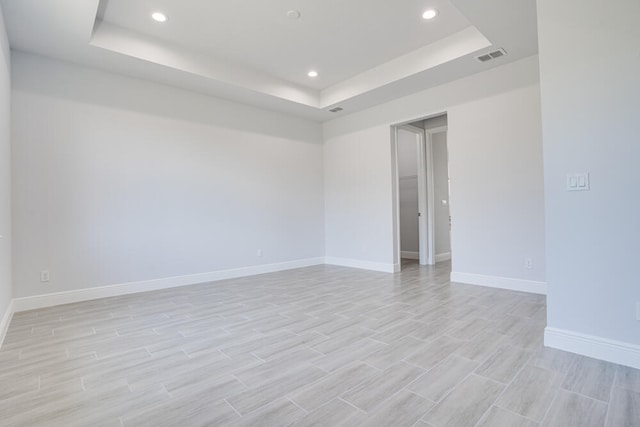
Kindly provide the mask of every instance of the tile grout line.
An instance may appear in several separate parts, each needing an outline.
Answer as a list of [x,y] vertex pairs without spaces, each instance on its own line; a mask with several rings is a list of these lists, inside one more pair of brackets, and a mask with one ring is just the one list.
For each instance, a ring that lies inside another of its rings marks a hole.
[[558,397],[559,394],[562,389],[560,386],[555,392],[553,398],[552,398],[550,403],[541,421],[540,420],[540,425],[543,425],[549,414]]
[[610,388],[609,396],[609,400],[607,403],[607,408],[605,412],[604,424],[606,427],[609,417],[609,413],[610,411],[614,388],[617,382],[618,377],[620,369],[616,367],[614,375],[614,378]]
[[224,402],[240,417],[242,418],[243,416],[234,406],[229,403],[227,398],[223,398]]
[[360,408],[348,401],[344,399],[340,396],[339,395],[336,399],[340,400],[341,401],[355,409],[361,413],[368,415],[368,412]]
[[299,405],[287,395],[285,395],[284,398],[295,406],[303,411],[305,416],[309,414],[311,412]]
[[536,424],[540,424],[541,422],[542,421],[537,421],[524,415],[518,413],[514,411],[499,405],[494,402],[491,407],[495,407],[510,413],[516,415],[521,418],[523,418],[532,422]]
[[[427,415],[441,402],[445,400],[459,385],[465,381],[474,374],[483,378],[486,378],[492,381],[497,382],[489,378],[479,375],[475,373],[476,370],[490,359],[498,350],[495,350],[485,357],[485,358],[478,362],[478,366],[470,372],[464,377],[452,388],[439,399],[436,403],[433,408],[431,408],[428,412],[424,414],[421,420],[428,422],[423,418]],[[441,363],[442,361],[437,364],[433,366],[430,370],[433,369]],[[455,351],[450,354],[455,354]]]
[[514,375],[509,383],[505,385],[503,389],[493,401],[489,407],[482,415],[474,425],[476,427],[480,425],[480,422],[487,418],[492,406],[493,408],[496,404],[504,394],[509,387],[513,384],[515,380],[525,368],[533,358],[535,356],[535,352],[533,352],[526,361],[522,365]]

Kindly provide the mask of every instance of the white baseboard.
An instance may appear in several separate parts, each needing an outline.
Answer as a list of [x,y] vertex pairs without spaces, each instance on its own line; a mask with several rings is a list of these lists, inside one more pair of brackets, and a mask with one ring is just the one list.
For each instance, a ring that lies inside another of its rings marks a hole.
[[640,369],[640,345],[633,344],[580,333],[572,331],[549,327],[546,327],[544,335],[544,344],[546,346],[606,361],[627,366],[638,369]]
[[[401,251],[401,258],[406,259],[411,259],[418,260],[420,259],[419,252],[409,251]],[[435,260],[436,264],[438,262],[447,261],[451,259],[451,255],[450,251],[445,253],[437,254],[435,256]]]
[[439,262],[451,260],[451,252],[445,252],[447,253],[436,254],[435,257],[435,262],[437,263]]
[[12,318],[14,311],[13,305],[15,301],[11,300],[5,312],[0,321],[0,346],[2,346]]
[[354,268],[370,270],[383,272],[392,273],[400,271],[400,267],[398,264],[384,263],[375,262],[352,259],[333,257],[325,257],[325,264],[349,267]]
[[268,273],[323,264],[325,258],[317,257],[272,264],[268,264],[189,275],[164,278],[119,284],[69,291],[13,299],[13,312],[18,312],[64,304],[72,303],[96,299],[183,286]]
[[317,265],[328,264],[393,273],[400,271],[400,265],[331,257],[318,257],[271,264],[261,265],[189,275],[164,278],[118,284],[68,291],[12,299],[11,310],[7,310],[6,318],[10,320],[12,313],[96,299],[171,288],[196,284],[249,276]]
[[533,281],[521,279],[493,276],[456,272],[452,272],[450,278],[451,282],[453,282],[498,288],[546,295],[547,291],[547,286],[546,282]]
[[411,251],[401,251],[401,258],[419,260],[419,252]]

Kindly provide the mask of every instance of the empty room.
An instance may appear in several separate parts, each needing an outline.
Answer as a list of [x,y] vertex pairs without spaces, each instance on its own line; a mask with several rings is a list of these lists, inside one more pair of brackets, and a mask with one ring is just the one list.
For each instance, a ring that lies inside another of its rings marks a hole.
[[0,426],[193,426],[640,427],[640,275],[635,266],[639,255],[640,3],[636,0],[487,0],[215,0],[0,0]]

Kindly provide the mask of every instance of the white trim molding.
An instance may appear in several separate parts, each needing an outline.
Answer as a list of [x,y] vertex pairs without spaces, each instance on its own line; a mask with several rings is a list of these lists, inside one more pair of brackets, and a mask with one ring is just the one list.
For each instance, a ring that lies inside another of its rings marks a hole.
[[505,289],[524,292],[546,295],[547,291],[547,286],[546,282],[534,281],[522,279],[494,276],[457,272],[452,272],[450,278],[451,282]]
[[401,258],[408,259],[419,260],[419,257],[420,253],[416,251],[401,251]]
[[546,327],[544,335],[544,345],[550,347],[586,356],[638,369],[640,369],[640,345],[633,344],[580,333],[551,327]]
[[76,290],[13,299],[13,312],[18,312],[64,304],[72,303],[96,299],[130,294],[171,288],[255,275],[324,264],[324,257],[318,257],[271,264],[267,264],[224,270],[188,275],[117,284]]
[[343,258],[335,257],[325,257],[325,264],[348,267],[369,270],[384,272],[389,273],[394,273],[400,271],[400,267],[399,264],[385,263],[376,262],[352,259]]
[[446,261],[451,260],[451,252],[445,252],[447,253],[436,254],[435,257],[435,261],[436,263]]
[[14,312],[13,305],[15,301],[11,300],[8,305],[5,312],[0,321],[0,348],[3,343],[11,321]]

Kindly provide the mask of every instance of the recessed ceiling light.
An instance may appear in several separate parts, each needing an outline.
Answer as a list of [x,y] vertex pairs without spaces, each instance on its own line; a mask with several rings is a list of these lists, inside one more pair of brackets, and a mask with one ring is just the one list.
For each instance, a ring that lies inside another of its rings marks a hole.
[[301,13],[297,10],[289,10],[286,14],[287,18],[294,20],[299,19],[301,15]]
[[166,22],[168,18],[167,17],[164,13],[158,12],[153,12],[151,16],[153,20],[157,21],[158,22]]
[[308,74],[309,77],[316,77],[318,76],[318,72],[313,70],[311,71],[309,71]]
[[424,19],[429,20],[435,18],[438,14],[439,13],[438,10],[434,9],[429,9],[425,11],[422,16]]

